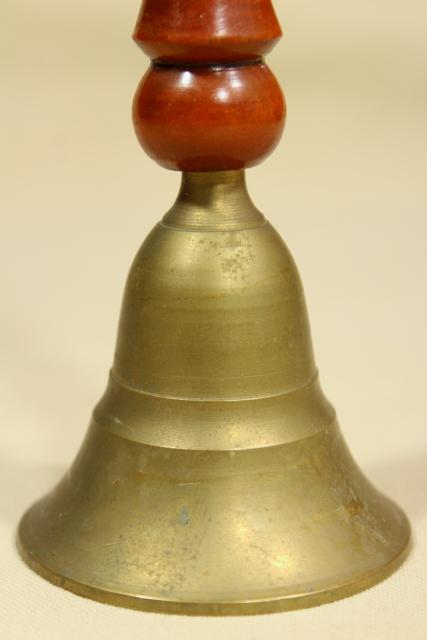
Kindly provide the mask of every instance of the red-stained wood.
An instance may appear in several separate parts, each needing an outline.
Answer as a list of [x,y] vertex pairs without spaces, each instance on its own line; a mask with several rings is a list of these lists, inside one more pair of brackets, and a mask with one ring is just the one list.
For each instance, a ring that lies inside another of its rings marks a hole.
[[133,38],[154,61],[139,86],[134,102],[133,117],[137,136],[146,152],[161,165],[170,169],[186,171],[215,171],[244,169],[260,162],[275,148],[283,131],[286,109],[283,95],[275,78],[263,61],[262,56],[271,49],[282,33],[270,0],[144,0]]
[[270,0],[144,0],[133,37],[147,55],[154,59],[177,62],[209,62],[236,61],[254,58],[268,53],[280,37],[282,32]]
[[285,102],[280,88],[274,76],[264,63],[256,63],[231,67],[182,67],[162,65],[153,65],[142,80],[135,97],[133,114],[136,132],[141,145],[152,158],[166,168],[185,171],[210,171],[239,169],[252,166],[258,163],[274,149],[280,139],[285,119]]

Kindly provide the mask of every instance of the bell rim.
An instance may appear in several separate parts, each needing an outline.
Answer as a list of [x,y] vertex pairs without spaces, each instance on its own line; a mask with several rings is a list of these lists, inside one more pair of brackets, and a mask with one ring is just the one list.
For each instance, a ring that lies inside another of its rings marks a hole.
[[414,543],[410,523],[405,513],[396,505],[402,516],[401,527],[402,544],[399,552],[392,557],[388,562],[349,581],[327,588],[282,596],[217,602],[191,602],[162,598],[162,599],[94,587],[75,579],[60,575],[35,558],[31,551],[27,550],[21,539],[21,532],[25,524],[25,519],[31,508],[22,517],[16,536],[16,547],[23,562],[40,577],[52,584],[76,595],[103,604],[142,612],[197,617],[231,617],[260,615],[312,608],[348,598],[370,589],[386,580],[402,566],[410,554]]

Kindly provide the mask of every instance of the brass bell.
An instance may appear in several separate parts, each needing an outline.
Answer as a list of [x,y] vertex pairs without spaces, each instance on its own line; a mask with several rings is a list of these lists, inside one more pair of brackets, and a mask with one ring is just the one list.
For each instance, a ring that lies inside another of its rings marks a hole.
[[[187,2],[154,3],[146,1],[134,36],[156,58],[138,91],[133,112],[138,135],[150,154],[162,164],[183,170],[182,187],[176,203],[146,239],[132,266],[125,293],[114,363],[105,395],[95,409],[88,435],[74,464],[59,485],[25,514],[19,527],[19,548],[24,559],[36,572],[69,591],[107,603],[139,609],[175,613],[226,615],[262,613],[312,606],[353,594],[383,579],[401,563],[408,549],[411,530],[403,512],[373,487],[356,466],[344,442],[333,409],[321,391],[314,360],[303,291],[295,264],[281,238],[256,208],[247,193],[243,169],[266,155],[256,133],[246,148],[244,139],[256,124],[266,147],[273,148],[284,125],[284,104],[269,70],[259,57],[278,36],[270,1],[264,1],[258,36],[236,41],[234,0],[198,4],[222,8],[222,21],[230,14],[228,37],[221,41],[223,56],[214,67],[208,47],[219,48],[214,19],[203,24],[212,39],[196,35],[187,60],[175,10],[185,24]],[[255,84],[268,92],[267,116],[261,112]],[[163,49],[161,28],[170,20],[175,35]],[[250,15],[256,3],[241,3],[239,30]],[[168,94],[176,96],[176,112],[169,110]],[[147,20],[155,36],[147,42]],[[158,25],[155,17],[164,4],[165,8]],[[206,91],[214,83],[216,93]]]

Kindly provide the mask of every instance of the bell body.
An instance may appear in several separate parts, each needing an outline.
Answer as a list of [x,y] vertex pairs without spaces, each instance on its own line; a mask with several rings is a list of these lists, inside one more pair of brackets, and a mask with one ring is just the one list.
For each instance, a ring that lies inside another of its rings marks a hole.
[[196,614],[251,614],[310,606],[352,594],[384,578],[404,559],[410,539],[409,525],[402,511],[374,488],[358,469],[344,442],[332,408],[321,392],[314,360],[303,292],[296,267],[283,241],[248,198],[243,172],[185,173],[178,201],[146,240],[131,269],[125,293],[114,365],[106,394],[96,408],[88,435],[76,460],[58,487],[25,514],[18,533],[22,556],[37,572],[67,589],[104,602],[146,610]]

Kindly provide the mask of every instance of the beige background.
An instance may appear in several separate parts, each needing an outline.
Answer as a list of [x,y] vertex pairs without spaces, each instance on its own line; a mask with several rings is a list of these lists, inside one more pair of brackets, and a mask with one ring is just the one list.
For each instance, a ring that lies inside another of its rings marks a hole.
[[185,619],[127,612],[85,601],[53,587],[32,574],[17,558],[12,537],[21,511],[61,476],[83,438],[91,409],[103,390],[113,351],[120,300],[127,269],[142,239],[174,199],[179,175],[159,169],[138,148],[130,121],[130,100],[147,62],[129,38],[139,8],[137,0],[0,0],[1,317],[0,560],[0,634],[4,639],[133,638],[226,638],[256,640],[323,638],[330,640],[425,638],[427,634],[426,599],[427,534],[426,333],[427,316],[426,283],[427,3],[423,0],[346,0],[282,0],[275,2],[286,36],[269,60],[286,91],[289,108],[287,132],[278,152],[262,166],[248,173],[252,196],[290,245],[304,278],[322,384],[336,406],[351,450],[372,479],[407,509],[415,529],[415,549],[408,563],[389,581],[355,598],[314,610],[252,619]]

